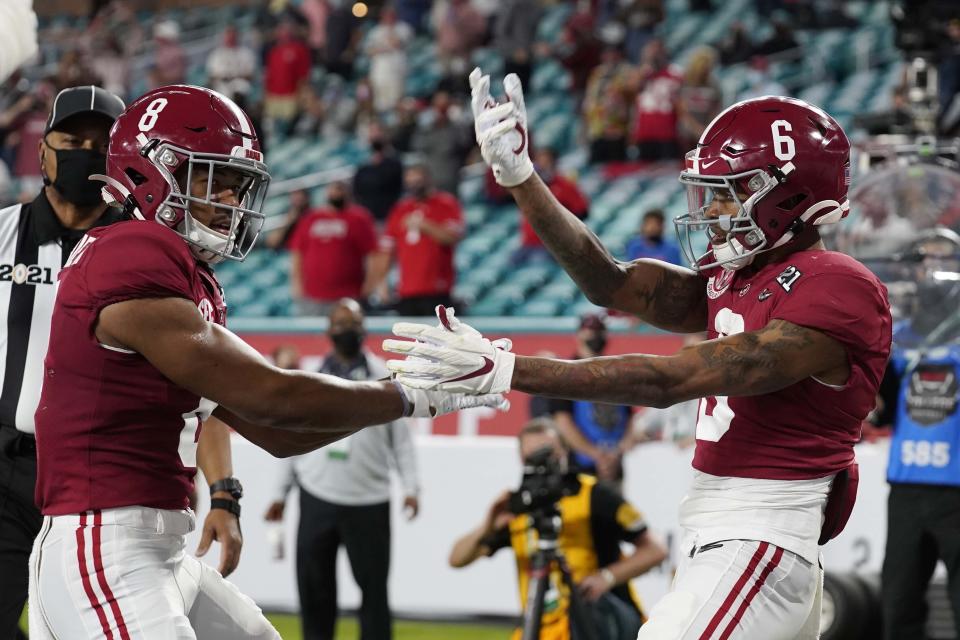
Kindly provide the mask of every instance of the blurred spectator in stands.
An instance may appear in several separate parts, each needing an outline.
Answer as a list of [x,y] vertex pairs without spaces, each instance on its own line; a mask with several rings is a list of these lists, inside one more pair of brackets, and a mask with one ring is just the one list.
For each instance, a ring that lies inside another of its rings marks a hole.
[[677,99],[678,131],[680,150],[683,153],[694,148],[705,128],[721,110],[723,96],[721,87],[713,76],[717,56],[715,50],[708,46],[703,46],[696,49],[689,58]]
[[187,68],[187,58],[184,50],[180,43],[180,29],[178,24],[170,19],[156,23],[153,30],[154,44],[154,59],[149,75],[150,87],[152,88],[174,84],[180,84],[186,82]]
[[265,125],[270,135],[277,134],[286,135],[299,113],[299,100],[303,85],[308,81],[311,69],[311,58],[309,50],[305,44],[295,36],[295,28],[292,21],[284,20],[275,28],[275,41],[267,54],[264,72],[264,111]]
[[289,241],[299,221],[311,208],[311,195],[307,189],[297,189],[290,192],[288,198],[288,209],[283,215],[283,223],[266,234],[265,241],[266,247],[275,250],[288,248]]
[[281,344],[274,349],[271,355],[274,365],[281,369],[290,370],[296,370],[301,368],[301,355],[299,350],[294,344]]
[[[533,158],[537,172],[559,202],[578,218],[584,219],[589,213],[589,201],[574,181],[565,177],[557,171],[555,151],[548,147],[540,147],[535,150]],[[520,229],[521,243],[511,258],[511,263],[516,266],[531,263],[536,263],[553,260],[526,217],[520,214]]]
[[452,84],[462,85],[469,71],[472,52],[483,40],[486,30],[486,20],[469,0],[439,0],[434,3],[431,18],[437,45],[437,54],[445,80]]
[[772,78],[769,60],[763,56],[756,56],[751,58],[748,72],[746,77],[747,87],[737,95],[737,101],[768,95],[788,95],[784,86]]
[[773,30],[772,34],[766,39],[756,45],[753,51],[753,55],[758,55],[767,56],[786,51],[799,48],[799,43],[796,39],[792,27],[782,18],[775,18],[770,21]]
[[433,187],[428,166],[414,164],[406,169],[404,179],[407,195],[396,204],[389,215],[381,244],[382,251],[378,256],[375,281],[381,289],[384,285],[392,256],[396,256],[399,274],[395,309],[401,316],[428,316],[433,314],[436,304],[453,305],[451,294],[455,281],[454,256],[455,245],[462,239],[465,226],[460,204],[453,194],[441,191]]
[[318,138],[328,122],[328,107],[323,99],[309,82],[304,82],[301,86],[298,96],[298,115],[290,135]]
[[634,93],[631,82],[632,71],[630,65],[624,61],[622,49],[618,44],[608,44],[603,48],[602,63],[593,70],[588,80],[583,105],[587,134],[590,146],[590,163],[618,162],[626,160],[627,137],[630,118],[630,111]]
[[392,110],[403,96],[408,68],[406,51],[414,35],[412,28],[405,23],[398,21],[395,10],[391,5],[382,7],[378,23],[368,34],[365,45],[365,51],[370,60],[369,78],[373,92],[374,109],[380,114]]
[[503,0],[494,28],[494,46],[504,58],[504,75],[515,72],[520,79],[525,91],[528,95],[534,90],[530,82],[533,65],[533,49],[536,42],[537,31],[543,14],[542,8],[537,0]]
[[719,47],[720,58],[720,62],[725,65],[730,65],[739,63],[748,60],[753,53],[753,44],[750,38],[744,23],[737,21],[732,24],[727,37],[722,42]]
[[324,64],[328,72],[349,80],[352,76],[354,63],[361,37],[358,18],[353,15],[350,2],[342,1],[332,7],[327,16],[326,23],[326,45],[324,53]]
[[681,155],[678,143],[677,122],[678,124],[677,101],[679,92],[683,79],[678,70],[670,64],[666,47],[660,39],[653,39],[648,42],[643,51],[638,76],[639,91],[636,98],[636,123],[632,138],[637,147],[639,160],[656,161],[679,159]]
[[475,142],[472,122],[465,121],[463,109],[458,105],[454,105],[448,92],[436,91],[431,100],[431,108],[421,120],[411,142],[412,150],[422,155],[429,168],[433,183],[439,190],[457,194],[460,178],[460,170],[468,152],[475,146]]
[[417,100],[412,97],[405,97],[398,102],[395,111],[392,125],[389,131],[389,137],[392,147],[399,153],[409,153],[412,149],[412,141],[418,126],[418,107]]
[[62,53],[59,59],[56,71],[52,78],[53,84],[58,92],[66,88],[94,84],[99,84],[101,79],[94,74],[87,64],[82,53],[79,49],[68,49]]
[[50,112],[56,92],[55,86],[46,81],[42,81],[34,85],[31,94],[31,100],[24,111],[19,114],[13,128],[13,135],[16,146],[16,150],[13,173],[21,182],[21,191],[33,188],[23,183],[36,183],[36,187],[40,188],[41,173],[37,150],[44,135],[47,116]]
[[[334,640],[337,615],[337,556],[341,546],[345,548],[351,569],[362,594],[358,617],[361,639],[388,640],[392,637],[392,619],[388,598],[388,580],[391,546],[390,483],[391,467],[396,470],[402,490],[404,510],[409,521],[419,512],[419,483],[415,449],[406,419],[400,419],[382,425],[370,427],[309,453],[289,458],[274,501],[265,515],[266,521],[279,522],[284,518],[286,498],[295,483],[299,488],[299,521],[297,535],[296,569],[302,620],[302,637],[309,640]],[[364,347],[366,335],[363,312],[355,300],[343,300],[331,311],[327,335],[334,347],[323,359],[318,372],[350,380],[378,380],[390,375],[383,361]]]
[[338,181],[328,184],[327,193],[328,206],[306,213],[297,224],[289,243],[291,251],[291,293],[300,315],[318,316],[328,314],[342,297],[365,299],[370,291],[371,271],[368,267],[368,260],[377,247],[377,237],[373,218],[365,208],[351,202],[348,183]]
[[300,11],[307,22],[307,34],[306,41],[314,56],[314,62],[322,65],[324,52],[326,45],[326,24],[330,9],[329,0],[301,0]]
[[947,35],[939,51],[938,80],[939,115],[941,119],[941,128],[944,132],[955,127],[950,124],[960,119],[960,114],[954,115],[954,111],[960,109],[960,54],[960,18],[956,18],[949,21],[946,31]]
[[[53,92],[52,86],[49,82],[33,85],[25,79],[22,83],[15,81],[4,83],[0,89],[0,98],[3,102],[3,107],[0,111],[0,138],[2,138],[2,148],[0,148],[0,156],[11,172],[16,171],[21,126],[29,118],[39,119],[35,112],[43,110],[39,103],[43,101],[40,91]],[[38,143],[43,133],[41,126],[40,137],[35,139]],[[39,173],[39,165],[35,168]]]
[[578,0],[575,9],[565,22],[559,43],[552,51],[571,76],[571,88],[575,95],[578,107],[582,100],[591,73],[601,62],[602,45],[595,33],[595,19],[590,0]]
[[374,94],[373,89],[368,78],[362,78],[356,82],[355,91],[355,99],[353,107],[351,130],[357,138],[369,138],[369,128],[379,121],[378,115],[374,105]]
[[665,229],[665,215],[661,209],[650,209],[643,216],[639,233],[628,241],[625,249],[627,260],[635,260],[639,258],[652,258],[673,264],[682,265],[683,261],[679,247],[675,242],[664,237]]
[[403,194],[403,165],[393,152],[382,125],[376,124],[370,127],[368,137],[371,153],[369,161],[358,168],[353,179],[353,189],[357,202],[368,209],[379,224],[383,224],[392,208]]
[[247,104],[257,66],[256,55],[252,49],[241,44],[237,27],[230,25],[225,28],[221,44],[211,52],[207,59],[206,66],[209,87],[221,93],[242,105]]
[[630,62],[635,63],[640,59],[641,53],[652,38],[658,24],[663,21],[665,14],[662,0],[618,0],[618,9],[615,15],[615,20],[625,28],[624,50],[627,58]]
[[420,34],[424,33],[427,27],[427,21],[431,8],[432,0],[396,0],[394,4],[399,19],[414,29],[415,33]]
[[[551,410],[558,430],[573,452],[573,462],[578,470],[595,475],[617,486],[623,478],[621,442],[627,436],[632,414],[632,407],[582,401],[555,400],[551,404]],[[571,359],[593,358],[604,354],[607,344],[607,326],[603,316],[596,314],[586,314],[580,318],[579,328],[576,335],[576,350]]]
[[127,96],[130,90],[130,60],[124,51],[117,36],[112,33],[107,33],[97,39],[90,53],[90,64],[92,73],[100,80],[99,85],[117,96]]

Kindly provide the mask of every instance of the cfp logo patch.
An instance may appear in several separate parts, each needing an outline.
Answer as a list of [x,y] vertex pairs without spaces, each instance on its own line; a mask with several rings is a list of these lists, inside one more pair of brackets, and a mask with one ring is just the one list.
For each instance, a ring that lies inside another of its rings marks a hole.
[[209,322],[213,322],[215,317],[214,307],[210,300],[206,298],[203,298],[198,305],[198,309],[205,320]]
[[51,268],[38,265],[26,265],[21,263],[16,265],[10,264],[0,264],[0,282],[11,282],[18,285],[38,285],[45,284],[50,285],[54,284]]
[[734,271],[725,269],[721,269],[720,275],[710,277],[707,284],[707,294],[710,299],[715,299],[719,297],[728,289],[735,275]]

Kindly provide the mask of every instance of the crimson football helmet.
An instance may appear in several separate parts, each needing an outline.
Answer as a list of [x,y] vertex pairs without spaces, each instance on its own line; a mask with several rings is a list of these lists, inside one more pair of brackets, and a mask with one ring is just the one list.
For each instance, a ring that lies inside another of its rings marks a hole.
[[[750,264],[758,253],[785,245],[806,226],[836,223],[850,212],[847,194],[850,181],[850,144],[840,125],[824,111],[801,100],[785,97],[765,96],[739,102],[719,114],[705,129],[695,149],[688,153],[680,181],[687,189],[689,213],[674,220],[684,253],[696,270],[720,266],[734,271]],[[712,199],[718,195],[725,199],[731,198],[738,206],[737,214],[712,219],[707,215]],[[693,234],[697,231],[706,232],[709,251],[697,257]],[[717,242],[718,227],[726,240]]]
[[[212,90],[189,85],[170,85],[150,91],[134,102],[119,116],[111,129],[105,176],[96,176],[106,183],[102,191],[106,202],[119,205],[135,218],[155,221],[172,229],[187,241],[197,258],[213,264],[227,258],[241,261],[253,246],[262,226],[264,217],[261,211],[270,179],[251,120],[233,101]],[[190,213],[190,203],[206,205],[231,215],[229,229],[214,230],[200,223]],[[215,172],[229,170],[241,175],[236,194],[236,205],[219,201],[213,187]],[[198,168],[208,171],[206,194],[202,197],[193,195],[189,187]]]

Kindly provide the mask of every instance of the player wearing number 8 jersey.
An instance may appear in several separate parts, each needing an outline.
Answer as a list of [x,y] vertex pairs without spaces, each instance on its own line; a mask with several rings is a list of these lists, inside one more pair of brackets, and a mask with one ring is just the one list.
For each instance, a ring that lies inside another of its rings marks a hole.
[[170,86],[154,90],[127,107],[112,127],[107,155],[104,196],[131,219],[89,233],[79,242],[61,273],[36,420],[38,472],[36,498],[45,519],[30,560],[30,638],[146,640],[280,638],[258,608],[210,567],[185,554],[183,537],[195,527],[187,499],[193,484],[199,426],[211,413],[253,442],[279,457],[306,452],[368,426],[411,415],[427,417],[469,406],[495,406],[503,399],[411,390],[392,382],[358,382],[275,368],[223,327],[226,313],[222,293],[210,265],[226,259],[242,260],[255,242],[263,217],[260,211],[269,178],[250,119],[229,99],[200,87]]
[[[679,332],[708,331],[710,339],[667,357],[632,355],[566,361],[513,355],[483,338],[423,325],[397,324],[395,334],[418,342],[391,340],[384,347],[413,357],[387,363],[405,384],[484,394],[515,389],[539,395],[661,407],[700,397],[694,483],[681,506],[683,559],[670,593],[654,607],[639,634],[640,640],[792,640],[818,637],[822,578],[817,547],[842,530],[857,491],[854,451],[862,419],[871,411],[890,349],[891,321],[885,289],[870,272],[850,257],[825,250],[817,227],[839,221],[848,213],[849,143],[838,123],[820,109],[793,98],[765,97],[741,102],[722,112],[705,130],[680,177],[688,192],[689,213],[675,220],[692,270],[644,259],[626,263],[615,260],[583,223],[559,205],[535,174],[526,154],[527,123],[521,87],[513,75],[504,79],[507,100],[499,105],[489,94],[489,79],[476,70],[471,78],[477,138],[485,158],[551,252],[593,303],[634,314],[658,328]],[[703,232],[708,251],[695,255],[696,232]]]

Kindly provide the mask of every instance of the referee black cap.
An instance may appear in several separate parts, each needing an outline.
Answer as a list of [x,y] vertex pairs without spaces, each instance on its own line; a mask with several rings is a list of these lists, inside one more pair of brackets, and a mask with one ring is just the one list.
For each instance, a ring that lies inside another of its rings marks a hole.
[[55,129],[70,117],[80,114],[87,113],[99,114],[108,118],[112,123],[124,111],[125,107],[123,100],[114,94],[102,88],[91,85],[65,88],[57,94],[45,130],[45,134]]

